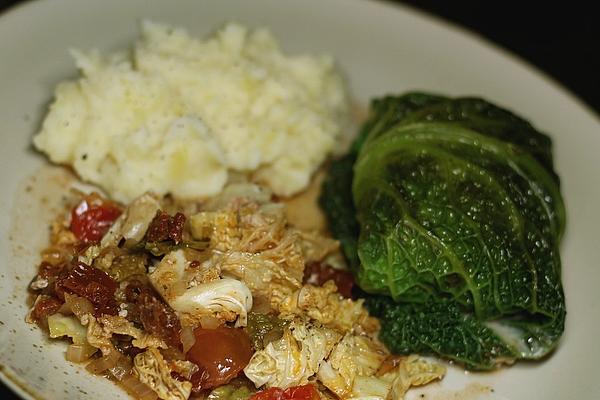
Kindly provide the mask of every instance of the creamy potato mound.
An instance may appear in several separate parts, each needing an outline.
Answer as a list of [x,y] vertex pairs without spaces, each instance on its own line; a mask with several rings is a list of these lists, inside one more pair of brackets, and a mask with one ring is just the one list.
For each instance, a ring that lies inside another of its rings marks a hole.
[[82,77],[58,85],[53,103],[40,131],[34,138],[34,145],[54,162],[72,166],[83,180],[97,184],[116,200],[127,202],[146,191],[186,198],[209,196],[220,192],[232,171],[239,171],[268,186],[277,195],[291,195],[303,189],[318,166],[332,149],[348,122],[348,98],[344,84],[330,56],[287,56],[282,53],[276,40],[267,29],[250,30],[238,24],[228,24],[205,40],[194,39],[184,30],[146,21],[142,23],[141,34],[132,51],[106,55],[96,52],[72,52]]

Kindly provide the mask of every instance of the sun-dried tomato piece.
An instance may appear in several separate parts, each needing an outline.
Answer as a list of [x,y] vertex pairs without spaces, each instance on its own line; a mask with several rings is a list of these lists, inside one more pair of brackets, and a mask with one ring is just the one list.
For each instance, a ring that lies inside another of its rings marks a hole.
[[159,210],[154,218],[151,222],[145,235],[145,239],[150,242],[158,242],[170,240],[174,241],[177,244],[182,241],[182,236],[186,218],[184,214],[178,213],[171,217],[169,214],[161,210]]
[[63,303],[58,299],[54,297],[44,295],[40,295],[37,299],[33,308],[30,315],[33,320],[40,324],[47,324],[47,317],[54,314],[59,310]]
[[146,285],[136,279],[132,279],[134,280],[129,281],[127,285],[124,290],[125,299],[129,303],[135,303],[138,301],[139,297],[143,291],[148,289]]
[[70,228],[80,242],[87,243],[98,243],[114,222],[120,215],[122,211],[116,204],[104,199],[94,192],[84,198],[81,202],[74,207],[71,212],[71,223]]
[[169,232],[169,237],[177,244],[182,241],[182,236],[185,223],[186,219],[185,215],[181,213],[176,213],[172,221]]
[[46,261],[42,261],[38,269],[38,273],[39,277],[45,279],[58,277],[64,268],[64,265],[60,264],[61,265],[54,265]]
[[170,217],[165,211],[159,210],[149,225],[145,235],[145,239],[152,242],[159,241],[163,241],[168,239],[168,234]]
[[140,295],[138,303],[140,319],[145,330],[157,336],[165,341],[169,346],[180,347],[181,343],[180,337],[181,327],[179,320],[173,309],[166,304],[149,291],[145,291]]
[[71,270],[60,275],[56,281],[55,286],[56,293],[61,297],[64,297],[64,293],[76,294],[89,300],[94,307],[96,317],[105,314],[117,315],[117,305],[114,296],[117,286],[116,281],[103,271],[100,270],[81,262],[78,262]]
[[181,347],[180,333],[181,331],[181,325],[179,320],[173,309],[160,298],[151,287],[133,279],[127,286],[124,291],[126,300],[134,306],[130,311],[134,314],[133,317],[141,323],[146,331],[162,339],[169,345],[176,348]]
[[307,264],[304,271],[304,282],[319,286],[320,286],[329,280],[333,280],[337,287],[340,294],[346,298],[350,298],[352,293],[352,289],[354,285],[354,279],[351,273],[347,271],[338,270],[325,263],[318,262]]

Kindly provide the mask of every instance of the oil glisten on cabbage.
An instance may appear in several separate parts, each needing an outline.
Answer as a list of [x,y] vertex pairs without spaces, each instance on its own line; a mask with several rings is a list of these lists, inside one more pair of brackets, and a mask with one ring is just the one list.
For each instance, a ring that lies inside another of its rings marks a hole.
[[565,227],[565,213],[557,176],[553,171],[550,139],[522,119],[477,97],[452,99],[421,93],[411,93],[398,97],[387,97],[373,102],[370,116],[348,154],[332,164],[324,184],[321,204],[327,214],[331,231],[339,240],[372,314],[382,322],[381,338],[392,351],[402,353],[436,354],[462,363],[470,369],[489,369],[517,359],[538,359],[550,352],[556,345],[564,329],[565,308],[558,246]]

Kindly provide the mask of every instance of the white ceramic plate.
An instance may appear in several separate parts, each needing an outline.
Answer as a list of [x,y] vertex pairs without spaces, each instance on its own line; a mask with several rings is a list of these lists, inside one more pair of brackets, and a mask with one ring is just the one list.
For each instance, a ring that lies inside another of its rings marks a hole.
[[451,95],[478,94],[518,112],[554,138],[556,166],[561,177],[568,210],[568,230],[562,247],[563,275],[569,313],[564,340],[553,356],[541,363],[524,363],[490,374],[468,374],[453,368],[443,383],[411,392],[409,399],[449,398],[452,391],[461,399],[600,399],[600,381],[596,372],[600,359],[598,306],[600,243],[598,239],[600,192],[600,128],[597,117],[572,96],[528,66],[479,39],[446,24],[407,9],[368,1],[330,0],[232,2],[136,0],[73,1],[49,0],[28,3],[0,16],[0,178],[2,185],[0,200],[0,373],[4,381],[22,396],[47,399],[88,398],[127,398],[120,390],[104,379],[89,376],[80,368],[64,361],[64,345],[49,343],[38,330],[24,323],[26,287],[34,273],[39,250],[47,239],[48,206],[56,197],[44,192],[51,186],[62,186],[62,181],[52,172],[31,180],[45,160],[31,150],[30,142],[57,82],[76,73],[67,48],[112,50],[127,44],[135,37],[139,19],[144,17],[186,27],[195,34],[204,34],[227,20],[236,20],[253,26],[268,25],[282,41],[286,52],[332,52],[348,76],[354,96],[365,105],[371,97],[419,88]]

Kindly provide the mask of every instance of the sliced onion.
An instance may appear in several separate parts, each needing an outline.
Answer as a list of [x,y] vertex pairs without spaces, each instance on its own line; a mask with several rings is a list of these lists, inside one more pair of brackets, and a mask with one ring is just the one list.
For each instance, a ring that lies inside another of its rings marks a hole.
[[380,377],[389,372],[395,369],[400,365],[402,361],[406,359],[406,356],[394,355],[390,355],[382,362],[379,368],[376,373],[376,376]]
[[120,383],[133,397],[139,400],[154,400],[158,398],[157,394],[147,385],[142,382],[131,373],[123,378]]
[[70,306],[69,306],[66,302],[61,305],[57,312],[63,315],[72,315],[73,313]]
[[181,341],[183,349],[183,354],[187,353],[190,348],[194,345],[196,340],[193,332],[193,328],[189,326],[184,326],[181,331],[180,336]]
[[97,375],[101,374],[105,371],[115,367],[121,356],[119,352],[115,350],[107,355],[92,361],[86,366],[86,370],[92,373]]
[[64,263],[69,259],[68,255],[65,250],[55,246],[42,250],[41,255],[42,261],[47,262],[54,266]]
[[126,357],[120,357],[115,367],[109,369],[109,371],[113,376],[113,377],[119,381],[121,381],[129,375],[131,371],[132,367],[130,360]]
[[273,311],[272,306],[271,308],[270,300],[264,297],[260,296],[256,296],[253,300],[252,312],[263,314],[268,314]]
[[186,292],[187,286],[187,282],[181,280],[174,283],[169,290],[170,290],[170,294],[173,298],[176,297],[180,296],[184,293]]
[[185,360],[186,358],[185,354],[177,348],[171,347],[169,347],[165,349],[161,349],[161,353],[164,358],[167,362],[179,360]]
[[70,310],[80,321],[85,314],[94,314],[94,307],[90,301],[82,297],[65,293],[65,306],[69,307]]
[[270,343],[279,340],[283,335],[283,331],[282,331],[278,329],[271,329],[271,330],[265,333],[263,337],[263,344],[265,347]]
[[71,362],[80,363],[89,359],[92,354],[94,354],[97,349],[87,344],[80,345],[72,344],[68,346],[66,354],[66,360]]
[[199,320],[201,327],[205,329],[215,329],[222,325],[222,324],[221,320],[220,320],[215,317],[207,315],[199,317]]

